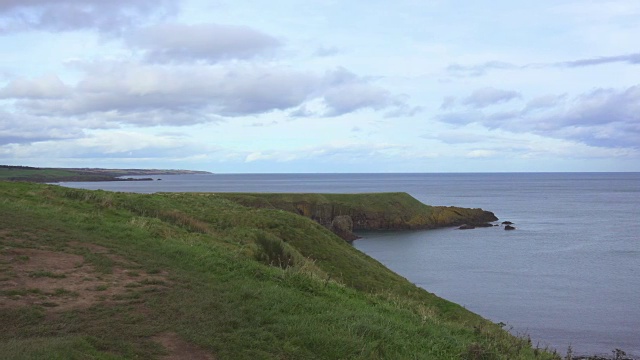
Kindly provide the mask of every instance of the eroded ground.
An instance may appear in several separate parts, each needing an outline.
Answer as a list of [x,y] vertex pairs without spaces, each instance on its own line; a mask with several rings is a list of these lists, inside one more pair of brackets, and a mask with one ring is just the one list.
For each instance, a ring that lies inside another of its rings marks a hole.
[[28,305],[40,305],[54,311],[58,311],[88,307],[101,302],[116,302],[128,298],[128,293],[134,293],[133,289],[141,288],[146,289],[167,285],[166,273],[150,274],[131,269],[124,269],[124,265],[135,268],[135,264],[130,263],[116,255],[110,254],[106,248],[90,244],[73,244],[70,248],[58,251],[26,248],[16,248],[4,249],[0,254],[0,267],[3,271],[0,276],[0,307],[18,307]]
[[[95,305],[114,305],[121,303],[137,305],[137,311],[146,316],[152,316],[144,304],[144,294],[158,293],[172,284],[166,272],[158,270],[144,270],[137,264],[127,260],[103,247],[93,244],[70,242],[66,247],[54,249],[7,246],[0,247],[0,308],[39,307],[51,316],[67,311],[87,309]],[[155,335],[151,340],[164,348],[164,359],[214,359],[209,353],[185,341],[172,331]],[[12,243],[19,244],[20,240]]]

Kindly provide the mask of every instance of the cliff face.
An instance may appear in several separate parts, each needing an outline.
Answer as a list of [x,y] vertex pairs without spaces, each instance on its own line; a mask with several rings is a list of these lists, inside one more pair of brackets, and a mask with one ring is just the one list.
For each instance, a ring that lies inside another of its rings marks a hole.
[[267,208],[279,209],[295,213],[310,218],[331,230],[346,240],[352,240],[357,237],[351,231],[366,230],[393,230],[430,229],[468,224],[489,222],[499,220],[493,213],[486,210],[455,207],[431,206],[423,204],[406,193],[371,193],[369,194],[218,194],[224,197],[248,207]]

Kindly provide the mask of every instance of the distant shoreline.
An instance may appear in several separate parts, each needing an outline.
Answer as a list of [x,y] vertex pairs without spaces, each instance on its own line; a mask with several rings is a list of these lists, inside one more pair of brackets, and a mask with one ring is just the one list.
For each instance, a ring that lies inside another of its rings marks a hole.
[[126,176],[174,175],[207,174],[211,174],[210,172],[202,171],[175,169],[115,169],[93,168],[45,168],[21,166],[0,165],[0,180],[46,183],[73,182],[123,181],[153,181],[153,178],[122,178]]

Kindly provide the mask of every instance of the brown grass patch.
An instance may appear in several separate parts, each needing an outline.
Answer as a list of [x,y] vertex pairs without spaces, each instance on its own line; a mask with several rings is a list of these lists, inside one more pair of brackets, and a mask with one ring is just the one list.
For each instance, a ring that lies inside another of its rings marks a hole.
[[[92,264],[86,262],[83,256],[65,252],[26,248],[10,248],[0,252],[0,279],[0,306],[9,307],[16,307],[39,305],[50,311],[61,311],[86,308],[96,304],[112,301],[129,301],[136,298],[132,295],[136,291],[165,286],[168,282],[166,274],[160,273],[152,275],[127,269],[115,264],[112,273],[106,274],[97,272]],[[95,253],[105,253],[108,249],[95,245],[91,245],[86,248]]]

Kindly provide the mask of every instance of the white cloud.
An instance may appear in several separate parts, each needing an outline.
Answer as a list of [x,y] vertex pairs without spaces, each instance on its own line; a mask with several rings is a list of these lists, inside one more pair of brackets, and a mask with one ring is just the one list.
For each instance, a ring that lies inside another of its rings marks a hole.
[[496,155],[496,152],[492,150],[482,149],[476,149],[478,150],[473,150],[468,152],[465,157],[472,158],[487,158],[492,157]]
[[303,160],[308,161],[320,161],[324,162],[336,161],[342,163],[359,162],[366,158],[371,157],[387,158],[392,155],[404,151],[405,147],[400,145],[388,144],[348,143],[340,143],[336,144],[330,144],[286,150],[271,150],[251,152],[245,157],[245,162],[265,161],[286,162],[290,162]]
[[272,111],[297,109],[292,116],[310,115],[304,105],[315,99],[320,99],[328,110],[324,114],[312,113],[317,116],[336,116],[367,108],[375,110],[402,111],[411,112],[403,98],[394,97],[386,90],[344,69],[319,75],[307,72],[296,71],[286,67],[267,67],[237,64],[226,66],[209,65],[187,66],[145,65],[133,63],[105,63],[88,66],[84,77],[74,86],[63,84],[58,78],[17,79],[1,90],[0,95],[15,100],[13,105],[21,113],[33,116],[93,119],[107,123],[132,124],[140,126],[172,125],[181,126],[207,122],[218,121],[223,117],[233,117],[264,114]]

